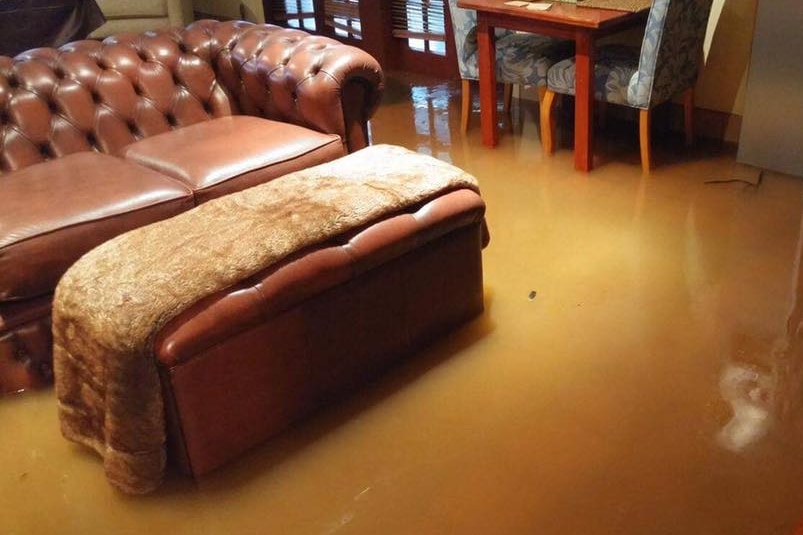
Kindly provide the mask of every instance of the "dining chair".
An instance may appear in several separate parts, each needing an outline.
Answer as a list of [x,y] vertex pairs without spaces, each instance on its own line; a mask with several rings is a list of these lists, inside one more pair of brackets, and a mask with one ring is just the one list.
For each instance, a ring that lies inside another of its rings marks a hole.
[[[504,100],[504,111],[509,110],[513,85],[526,85],[538,87],[539,100],[543,100],[548,70],[555,62],[572,55],[572,42],[553,39],[545,36],[502,29],[496,29],[496,60],[497,80],[505,85]],[[477,16],[475,11],[457,7],[457,0],[449,0],[449,9],[451,17],[459,70],[462,81],[461,128],[462,132],[467,132],[471,108],[471,81],[479,80],[477,28]]]
[[[691,146],[694,137],[693,126],[694,87],[703,59],[702,51],[712,0],[653,0],[647,22],[641,49],[617,45],[604,46],[597,49],[594,77],[594,92],[595,100],[639,109],[640,152],[643,172],[649,172],[651,164],[650,116],[653,108],[678,94],[683,94],[685,142]],[[554,150],[554,123],[553,111],[558,95],[573,95],[575,91],[575,60],[572,58],[555,63],[548,72],[548,86],[541,104],[541,132],[544,151],[551,154]]]

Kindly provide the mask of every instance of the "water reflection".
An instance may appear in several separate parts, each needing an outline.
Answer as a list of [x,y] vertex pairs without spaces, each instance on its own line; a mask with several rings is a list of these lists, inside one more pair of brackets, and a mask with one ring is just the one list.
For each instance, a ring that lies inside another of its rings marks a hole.
[[451,163],[451,157],[449,149],[451,145],[451,134],[449,120],[449,111],[450,89],[448,84],[443,83],[429,86],[411,86],[411,96],[417,145],[417,152],[430,155]]
[[[725,449],[734,452],[743,452],[769,439],[788,441],[799,435],[803,378],[803,269],[801,263],[803,225],[781,237],[770,238],[755,230],[755,225],[781,229],[790,218],[788,214],[764,214],[758,223],[753,216],[757,199],[749,197],[760,193],[733,189],[728,191],[715,188],[704,190],[700,197],[710,198],[718,195],[729,200],[716,210],[702,209],[702,203],[690,207],[686,217],[685,264],[684,269],[692,312],[698,322],[709,334],[713,344],[712,350],[722,356],[723,364],[718,374],[718,391],[728,411],[716,436],[717,443]],[[755,259],[768,255],[779,260],[774,265],[757,268]]]
[[[433,81],[413,74],[402,77],[389,77],[386,81],[387,90],[382,107],[376,118],[372,122],[372,139],[379,140],[394,139],[396,143],[421,153],[433,156],[444,161],[452,163],[451,151],[453,140],[459,137],[458,121],[453,120],[450,126],[450,113],[459,115],[459,91],[458,82]],[[383,120],[387,115],[392,115],[392,120]]]
[[773,379],[772,375],[756,368],[741,364],[728,363],[723,370],[719,385],[723,399],[731,405],[733,416],[720,431],[717,437],[719,444],[731,451],[738,452],[757,442],[767,434],[773,422],[772,400],[774,391]]

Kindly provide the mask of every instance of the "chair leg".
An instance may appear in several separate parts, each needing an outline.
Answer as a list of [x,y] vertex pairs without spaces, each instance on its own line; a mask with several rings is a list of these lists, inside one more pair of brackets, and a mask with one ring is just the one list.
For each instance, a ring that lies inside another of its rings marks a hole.
[[461,100],[461,132],[466,134],[468,127],[471,108],[471,103],[472,99],[471,94],[471,81],[463,78],[461,86],[462,97]]
[[555,123],[553,113],[554,104],[556,96],[555,92],[545,89],[543,96],[540,101],[540,112],[541,138],[543,149],[545,154],[550,154],[554,152]]
[[684,121],[685,143],[687,147],[691,147],[694,143],[694,88],[692,87],[683,92],[682,96],[684,109]]
[[641,109],[639,118],[640,134],[640,142],[641,162],[643,173],[649,173],[651,168],[650,124],[651,122],[651,113],[649,109]]
[[510,113],[512,97],[513,84],[507,83],[504,86],[503,112],[509,115]]
[[547,88],[547,85],[539,86],[537,88],[538,95],[538,99],[539,103],[543,102],[544,100],[547,89]]

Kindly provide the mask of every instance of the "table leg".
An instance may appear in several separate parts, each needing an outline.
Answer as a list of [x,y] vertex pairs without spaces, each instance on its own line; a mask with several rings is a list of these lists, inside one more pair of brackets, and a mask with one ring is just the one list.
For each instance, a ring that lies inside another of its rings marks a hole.
[[575,169],[586,172],[590,171],[593,166],[594,136],[593,126],[594,88],[594,38],[590,31],[577,31],[576,36],[576,67],[575,88],[576,92],[575,113],[575,138],[574,143]]
[[478,13],[478,49],[479,85],[482,141],[485,146],[493,147],[498,143],[496,89],[495,44],[495,29],[486,22],[480,13]]

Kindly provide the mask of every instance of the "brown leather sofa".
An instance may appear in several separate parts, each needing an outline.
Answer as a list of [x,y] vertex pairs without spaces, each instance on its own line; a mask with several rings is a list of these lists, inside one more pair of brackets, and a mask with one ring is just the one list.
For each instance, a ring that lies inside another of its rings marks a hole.
[[52,373],[50,314],[53,289],[66,268],[90,249],[120,233],[182,212],[207,200],[266,181],[289,172],[337,158],[368,145],[367,121],[377,106],[383,87],[382,69],[370,55],[335,41],[290,29],[239,22],[200,21],[180,30],[111,37],[103,41],[78,41],[56,49],[35,49],[12,58],[0,57],[0,394],[51,383]]

